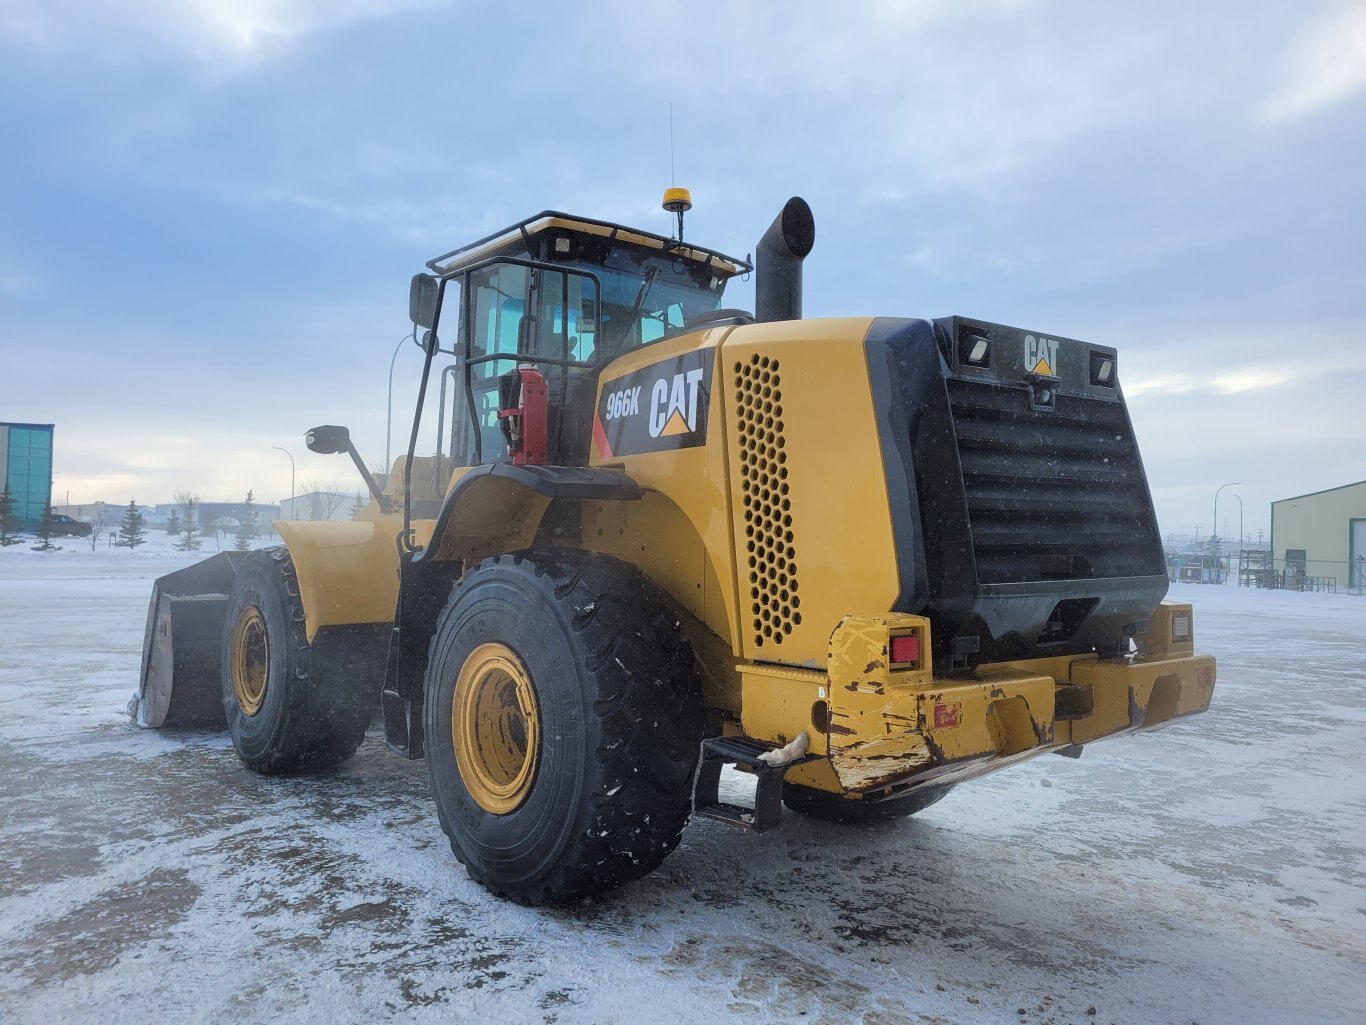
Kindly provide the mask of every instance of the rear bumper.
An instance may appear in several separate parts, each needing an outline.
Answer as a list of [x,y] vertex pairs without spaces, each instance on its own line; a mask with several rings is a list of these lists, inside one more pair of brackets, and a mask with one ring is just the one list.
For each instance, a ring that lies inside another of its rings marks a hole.
[[[744,681],[743,724],[748,736],[783,744],[805,728],[811,740],[809,751],[824,758],[793,769],[788,779],[806,785],[854,794],[901,790],[929,782],[958,782],[1049,751],[1075,755],[1081,746],[1111,737],[1156,729],[1209,708],[1215,681],[1215,659],[1189,650],[1173,650],[1166,635],[1172,606],[1165,606],[1149,631],[1158,635],[1145,655],[1101,660],[1094,654],[985,666],[968,676],[936,679],[928,668],[888,666],[889,637],[924,629],[921,651],[929,652],[928,622],[916,616],[846,617],[832,636],[830,664],[825,674],[771,667],[740,667]],[[1189,607],[1174,607],[1183,612],[1189,634]]]

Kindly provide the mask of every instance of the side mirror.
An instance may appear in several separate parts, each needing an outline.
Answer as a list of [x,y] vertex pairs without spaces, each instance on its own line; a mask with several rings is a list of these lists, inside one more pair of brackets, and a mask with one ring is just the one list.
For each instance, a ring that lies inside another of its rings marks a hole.
[[391,506],[383,490],[382,482],[369,472],[351,441],[348,428],[334,425],[323,425],[310,429],[305,436],[305,442],[308,449],[316,454],[327,454],[348,453],[372,496],[379,506],[382,513],[387,514],[391,511]]
[[306,445],[309,450],[318,454],[335,454],[349,452],[351,445],[348,428],[343,426],[323,425],[311,429],[305,436]]
[[438,281],[432,274],[420,273],[413,276],[410,285],[409,314],[411,320],[415,325],[429,329],[434,327],[438,294]]

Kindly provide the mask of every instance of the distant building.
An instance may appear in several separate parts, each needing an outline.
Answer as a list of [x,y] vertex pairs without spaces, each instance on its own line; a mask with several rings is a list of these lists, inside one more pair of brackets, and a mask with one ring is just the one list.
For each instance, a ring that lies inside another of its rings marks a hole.
[[100,502],[79,504],[75,503],[69,504],[54,503],[53,508],[54,514],[63,514],[82,521],[88,522],[96,518],[103,512],[107,515],[112,508],[108,503]]
[[20,530],[36,531],[40,525],[44,509],[51,501],[53,439],[54,425],[0,422],[0,489],[7,485],[15,501],[14,514],[20,522]]
[[1271,516],[1271,542],[1274,569],[1289,579],[1300,577],[1334,581],[1337,588],[1366,589],[1366,480],[1356,483],[1273,502]]
[[[96,502],[77,504],[53,504],[53,514],[63,514],[86,523],[95,523],[103,517],[103,522],[110,525],[115,525],[122,520],[126,505]],[[139,506],[144,515],[144,522],[151,507]]]
[[[196,504],[196,527],[205,532],[217,529],[235,529],[244,519],[247,514],[247,507],[245,501],[229,501],[225,502],[201,501]],[[173,511],[177,512],[179,520],[183,521],[185,516],[184,506],[175,502],[158,504],[154,511],[143,514],[145,521],[152,526],[163,526],[168,522]],[[258,529],[264,532],[269,530],[270,522],[280,518],[278,505],[253,502]]]
[[[310,492],[288,500],[281,500],[279,519],[317,521],[327,520],[338,521],[347,521],[351,519],[356,500],[356,493]],[[369,500],[367,495],[362,501]]]

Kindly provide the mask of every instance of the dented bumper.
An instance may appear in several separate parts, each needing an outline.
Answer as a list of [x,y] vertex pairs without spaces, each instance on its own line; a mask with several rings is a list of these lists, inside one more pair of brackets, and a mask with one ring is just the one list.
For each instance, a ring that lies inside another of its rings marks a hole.
[[[805,728],[811,739],[810,752],[824,757],[793,769],[788,779],[806,785],[858,794],[930,782],[953,782],[992,771],[1044,752],[1076,753],[1081,746],[1109,737],[1154,729],[1208,709],[1215,681],[1215,659],[1193,651],[1190,607],[1165,604],[1151,619],[1142,654],[1104,660],[1093,654],[985,666],[970,675],[937,680],[927,665],[892,663],[892,651],[930,652],[929,623],[919,616],[846,617],[833,632],[827,673],[763,666],[741,666],[744,689],[741,721],[748,736],[783,744]],[[894,638],[916,636],[916,640],[893,647]]]

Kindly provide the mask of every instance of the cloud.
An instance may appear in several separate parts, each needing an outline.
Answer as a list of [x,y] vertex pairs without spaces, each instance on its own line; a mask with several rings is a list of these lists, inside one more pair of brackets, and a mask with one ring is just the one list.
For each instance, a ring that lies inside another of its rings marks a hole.
[[8,267],[0,260],[0,292],[9,292],[13,293],[28,291],[38,286],[38,276],[16,268]]
[[221,72],[224,59],[236,63],[258,60],[273,48],[301,36],[389,16],[418,7],[431,6],[436,0],[129,0],[113,5],[104,0],[51,0],[41,5],[20,0],[0,0],[0,38],[9,35],[48,51],[82,50],[82,59],[94,62],[160,56],[213,65]]
[[1214,376],[1211,383],[1214,390],[1223,394],[1233,395],[1272,388],[1284,385],[1301,375],[1297,369],[1258,367],[1243,367]]
[[[788,194],[804,194],[816,209],[819,243],[807,267],[807,314],[966,315],[1115,346],[1163,517],[1179,523],[1207,514],[1200,492],[1214,464],[1278,497],[1351,475],[1353,404],[1366,386],[1365,318],[1360,124],[1290,137],[1248,117],[1265,106],[1283,118],[1306,116],[1355,95],[1357,7],[1161,1],[1154,5],[1064,5],[1043,0],[878,0],[839,11],[814,0],[728,6],[722,19],[681,18],[660,4],[605,0],[563,14],[549,4],[461,5],[435,0],[0,0],[0,111],[17,159],[0,162],[0,187],[19,198],[0,219],[0,344],[22,389],[7,416],[57,421],[63,461],[91,452],[80,473],[144,474],[139,499],[191,484],[203,494],[288,493],[287,448],[309,424],[345,417],[367,460],[383,454],[388,360],[403,329],[407,278],[426,258],[548,206],[669,231],[657,197],[670,172],[668,104],[674,103],[678,183],[694,189],[689,236],[743,256]],[[395,372],[395,430],[405,441],[417,378],[411,350]],[[727,305],[748,305],[753,282],[727,293]],[[509,63],[509,41],[538,58]],[[196,438],[188,450],[159,438]],[[167,463],[131,460],[135,448]]]
[[1179,395],[1195,392],[1235,395],[1283,386],[1305,375],[1300,368],[1256,366],[1239,367],[1221,372],[1207,373],[1191,372],[1162,374],[1154,376],[1139,376],[1134,383],[1125,385],[1125,394],[1130,397],[1151,393]]
[[1358,2],[1344,5],[1304,33],[1292,48],[1288,58],[1286,80],[1280,89],[1264,102],[1261,113],[1267,122],[1290,121],[1313,115],[1366,89],[1366,5]]

